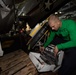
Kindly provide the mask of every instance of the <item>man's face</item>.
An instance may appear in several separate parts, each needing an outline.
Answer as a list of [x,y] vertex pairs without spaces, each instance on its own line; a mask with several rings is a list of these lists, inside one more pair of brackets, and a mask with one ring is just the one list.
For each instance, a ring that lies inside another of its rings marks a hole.
[[58,30],[60,26],[60,25],[59,21],[52,20],[48,20],[50,21],[48,22],[50,27],[51,27],[52,30]]

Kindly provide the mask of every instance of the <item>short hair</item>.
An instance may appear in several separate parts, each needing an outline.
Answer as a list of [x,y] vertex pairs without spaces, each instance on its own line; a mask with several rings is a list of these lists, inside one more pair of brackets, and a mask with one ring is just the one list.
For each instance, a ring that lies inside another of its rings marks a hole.
[[51,14],[48,19],[48,22],[50,20],[54,20],[59,21],[59,17],[57,15]]

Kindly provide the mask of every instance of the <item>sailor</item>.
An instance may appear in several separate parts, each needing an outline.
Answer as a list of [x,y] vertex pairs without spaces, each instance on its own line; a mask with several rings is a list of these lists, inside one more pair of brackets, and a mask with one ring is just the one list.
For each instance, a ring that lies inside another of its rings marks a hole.
[[51,14],[48,20],[49,27],[51,28],[49,37],[47,39],[43,46],[44,47],[40,47],[40,51],[44,51],[44,48],[48,46],[50,43],[55,45],[54,51],[54,55],[56,56],[58,52],[58,51],[63,50],[64,52],[64,58],[61,66],[59,70],[58,71],[58,75],[72,75],[72,74],[76,68],[76,22],[75,21],[70,19],[60,20],[58,16],[52,14],[52,16]]

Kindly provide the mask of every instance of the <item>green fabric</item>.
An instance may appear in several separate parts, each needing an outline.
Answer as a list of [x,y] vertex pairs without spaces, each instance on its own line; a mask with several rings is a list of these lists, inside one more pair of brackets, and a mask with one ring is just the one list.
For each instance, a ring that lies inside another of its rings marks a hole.
[[44,45],[44,47],[47,47],[53,39],[55,35],[55,33],[51,31],[50,30],[50,35]]
[[60,35],[62,35],[64,39],[65,40],[69,41],[64,43],[58,44],[57,45],[57,46],[59,50],[72,47],[76,47],[76,22],[72,20],[62,20],[62,26],[57,30],[59,31],[50,31],[50,35],[44,45],[44,47],[47,47],[53,39],[55,35],[55,34]]

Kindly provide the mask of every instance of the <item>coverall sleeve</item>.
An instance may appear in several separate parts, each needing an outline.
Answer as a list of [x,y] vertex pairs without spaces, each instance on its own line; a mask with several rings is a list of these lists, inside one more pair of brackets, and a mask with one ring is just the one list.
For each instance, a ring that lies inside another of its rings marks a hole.
[[49,36],[44,44],[44,47],[47,47],[53,39],[55,35],[55,32],[51,31],[50,30],[50,35]]
[[57,46],[59,50],[68,48],[72,47],[76,47],[76,23],[74,22],[71,23],[73,24],[69,24],[67,28],[69,33],[70,41],[69,41],[65,43],[58,44]]

